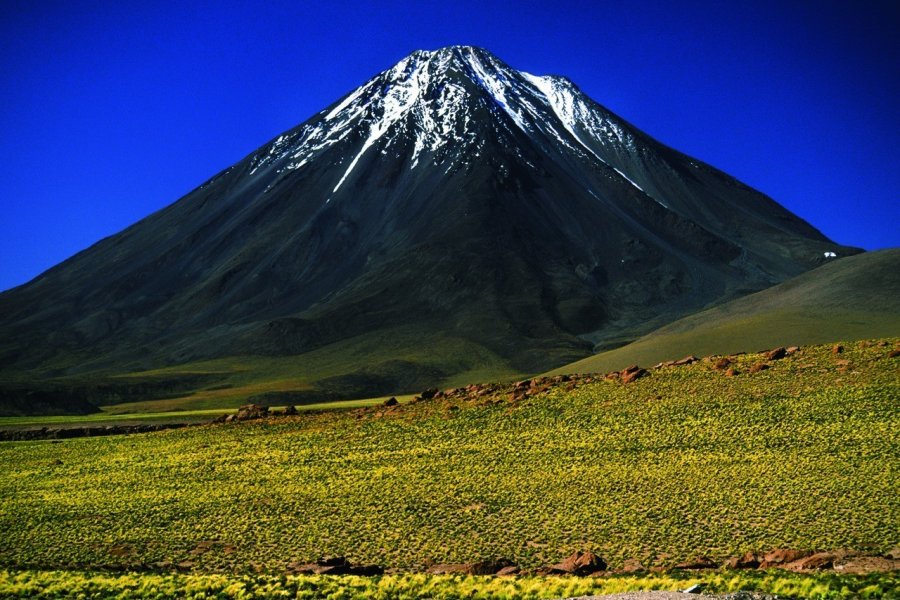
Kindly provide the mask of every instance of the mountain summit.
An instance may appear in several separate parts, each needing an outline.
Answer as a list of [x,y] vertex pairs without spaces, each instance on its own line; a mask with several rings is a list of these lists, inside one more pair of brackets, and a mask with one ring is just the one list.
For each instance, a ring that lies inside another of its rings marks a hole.
[[173,204],[58,265],[27,284],[0,295],[0,371],[44,376],[134,371],[232,356],[301,356],[326,367],[303,375],[305,390],[325,389],[317,377],[347,394],[381,393],[491,370],[510,374],[543,370],[586,355],[595,347],[613,346],[690,312],[777,283],[811,268],[831,256],[857,252],[834,243],[769,198],[712,167],[661,144],[592,100],[565,77],[532,75],[512,68],[482,48],[458,46],[413,53],[294,129],[287,131]]

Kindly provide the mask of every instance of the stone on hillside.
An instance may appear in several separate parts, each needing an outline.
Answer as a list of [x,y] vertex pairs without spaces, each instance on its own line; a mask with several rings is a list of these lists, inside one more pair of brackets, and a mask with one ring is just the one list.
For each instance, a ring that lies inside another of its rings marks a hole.
[[635,366],[633,371],[631,367],[622,372],[621,377],[621,381],[626,384],[631,383],[642,377],[646,376],[650,373],[644,369]]
[[786,349],[786,354],[789,356],[799,352],[800,348],[799,346],[791,346]]
[[646,571],[646,567],[642,564],[640,560],[636,559],[626,559],[623,564],[622,572],[627,573],[634,573]]
[[738,370],[732,367],[729,367],[729,368],[725,370],[724,375],[728,377],[733,377],[740,373],[739,372]]
[[843,345],[837,344],[832,347],[832,354],[838,354],[843,353],[844,349]]
[[783,565],[787,563],[793,562],[811,555],[813,552],[790,549],[776,549],[765,553],[759,568],[766,568]]
[[240,407],[235,417],[239,421],[252,420],[264,418],[269,416],[269,407],[255,404],[247,404]]
[[672,365],[677,366],[689,365],[700,360],[696,356],[690,355],[678,360],[672,361]]
[[393,406],[397,406],[399,404],[398,400],[394,397],[391,397],[383,402],[383,406],[389,407]]
[[787,353],[786,348],[782,347],[778,347],[769,351],[765,353],[766,360],[777,360],[781,359],[785,357]]
[[762,363],[758,363],[751,366],[748,370],[749,373],[757,373],[766,370],[770,368],[768,364]]
[[480,561],[470,564],[467,574],[476,575],[493,575],[499,573],[501,570],[516,566],[511,561],[501,558],[502,559]]
[[293,405],[289,405],[284,409],[282,414],[286,416],[295,416],[299,414],[299,412],[297,408]]
[[713,362],[713,367],[718,370],[723,370],[728,368],[732,363],[730,359],[726,357],[722,357]]
[[831,552],[819,552],[784,565],[785,569],[798,571],[809,570],[819,570],[830,569],[840,557],[838,554]]
[[438,391],[436,388],[431,388],[421,392],[420,397],[424,400],[431,399],[435,397]]
[[549,568],[558,572],[582,576],[607,569],[607,564],[603,559],[590,551],[586,552],[577,551],[559,563]]
[[725,562],[724,566],[729,569],[755,569],[759,567],[761,561],[759,556],[751,552],[749,552],[739,557],[731,557]]

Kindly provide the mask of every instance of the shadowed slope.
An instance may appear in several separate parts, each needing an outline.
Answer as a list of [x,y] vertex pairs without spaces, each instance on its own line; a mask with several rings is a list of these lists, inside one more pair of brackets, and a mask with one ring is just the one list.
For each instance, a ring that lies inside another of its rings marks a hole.
[[592,356],[557,369],[552,373],[600,372],[620,369],[630,364],[649,365],[690,354],[699,356],[757,350],[782,345],[811,344],[900,335],[900,249],[889,249],[841,259],[768,289],[686,317],[663,327],[626,346]]

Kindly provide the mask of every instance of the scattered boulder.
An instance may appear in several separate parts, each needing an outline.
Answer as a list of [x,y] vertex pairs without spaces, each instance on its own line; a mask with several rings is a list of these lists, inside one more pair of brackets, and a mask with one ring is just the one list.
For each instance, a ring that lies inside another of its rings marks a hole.
[[500,558],[501,559],[481,561],[471,564],[467,574],[476,575],[493,575],[499,573],[502,569],[517,568],[512,562],[506,559]]
[[813,552],[790,549],[776,549],[768,552],[763,555],[763,559],[760,564],[760,568],[780,567],[788,563],[794,562],[811,555]]
[[748,370],[749,373],[757,373],[766,370],[770,368],[768,364],[764,363],[758,363],[751,366]]
[[631,383],[640,378],[649,375],[648,371],[635,365],[634,365],[627,368],[621,372],[620,377],[622,383],[626,384]]
[[513,565],[509,565],[511,566],[504,567],[495,573],[496,576],[512,576],[520,573],[520,567]]
[[554,573],[559,573],[583,576],[600,571],[605,571],[607,568],[607,563],[600,557],[590,551],[586,552],[577,551],[558,564],[552,565],[549,569]]
[[761,563],[759,556],[751,552],[749,552],[739,557],[730,557],[724,564],[724,566],[729,569],[755,569],[759,567]]
[[830,569],[840,557],[839,554],[830,552],[819,552],[811,555],[783,565],[785,569],[798,571]]
[[728,377],[733,377],[740,373],[739,372],[738,370],[732,367],[729,367],[729,368],[725,370],[724,375]]
[[786,353],[789,357],[790,356],[798,352],[799,352],[800,348],[799,346],[791,346],[786,349]]
[[766,360],[779,360],[783,358],[787,355],[786,347],[779,347],[769,351],[765,353]]
[[843,353],[844,349],[843,345],[838,344],[833,346],[831,350],[832,354],[838,354]]
[[255,404],[247,404],[240,406],[235,416],[235,420],[240,421],[254,420],[269,417],[269,407]]
[[678,360],[673,361],[670,363],[674,366],[688,365],[698,361],[699,360],[696,356],[690,355]]
[[437,395],[438,391],[435,387],[424,391],[420,395],[421,399],[426,400],[432,399]]
[[717,370],[724,370],[728,368],[733,362],[727,357],[723,357],[718,359],[713,363],[713,367]]
[[286,416],[295,416],[299,414],[299,412],[295,405],[289,405],[283,410],[282,414]]
[[381,404],[386,407],[390,407],[399,405],[399,401],[394,397],[390,397],[390,398],[386,400]]
[[900,349],[894,349],[889,352],[887,356],[889,357],[887,358],[895,358],[899,356],[900,356]]
[[623,564],[622,572],[627,573],[635,573],[642,572],[646,571],[646,567],[642,564],[640,560],[636,559],[626,559]]

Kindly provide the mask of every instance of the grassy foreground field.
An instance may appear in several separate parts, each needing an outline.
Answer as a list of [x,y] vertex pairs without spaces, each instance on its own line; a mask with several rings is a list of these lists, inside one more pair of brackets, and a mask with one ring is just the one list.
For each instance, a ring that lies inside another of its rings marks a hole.
[[402,600],[416,598],[428,598],[434,600],[537,600],[649,590],[681,590],[696,584],[703,584],[708,592],[756,591],[800,599],[890,598],[900,583],[893,574],[880,574],[858,577],[824,574],[716,573],[699,575],[618,576],[607,578],[536,577],[506,578],[463,576],[436,576],[419,574],[391,575],[379,577],[335,576],[195,575],[173,574],[116,574],[65,572],[0,572],[0,595],[5,598],[116,598],[120,600],[159,598],[311,599],[326,598],[330,600]]
[[502,556],[525,568],[554,563],[575,550],[593,550],[617,568],[628,558],[666,567],[703,553],[718,562],[731,555],[774,548],[888,550],[899,544],[900,359],[887,357],[900,339],[886,345],[847,343],[843,354],[832,354],[831,346],[809,347],[752,375],[747,367],[763,360],[757,354],[734,358],[739,374],[729,378],[706,362],[657,370],[629,385],[604,380],[569,391],[559,388],[521,401],[472,402],[433,400],[392,409],[368,408],[238,424],[215,425],[141,435],[0,444],[0,565],[13,569],[172,568],[221,573],[284,572],[293,562],[343,554],[354,561],[418,571],[432,562],[465,562]]

